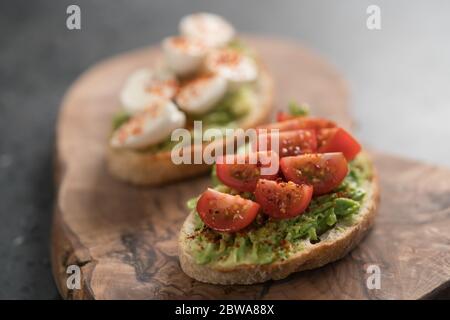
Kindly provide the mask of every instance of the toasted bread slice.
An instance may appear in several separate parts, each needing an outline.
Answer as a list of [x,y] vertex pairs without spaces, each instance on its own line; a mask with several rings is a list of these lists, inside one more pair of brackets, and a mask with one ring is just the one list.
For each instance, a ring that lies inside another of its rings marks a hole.
[[[179,238],[179,255],[181,267],[187,275],[199,281],[214,284],[253,284],[273,280],[282,279],[295,272],[317,268],[342,258],[358,244],[373,224],[379,199],[379,188],[376,173],[373,169],[372,179],[364,185],[366,195],[360,209],[359,213],[355,214],[352,225],[338,224],[339,228],[334,227],[319,237],[321,241],[312,245],[309,240],[304,240],[304,248],[285,260],[268,264],[254,265],[239,265],[232,268],[214,268],[207,264],[203,265],[197,264],[188,249],[190,238],[194,230],[194,214],[192,213],[188,216],[182,227]],[[366,161],[371,161],[365,154]]]
[[[138,185],[150,185],[155,186],[195,176],[207,172],[211,166],[204,164],[186,164],[176,165],[171,160],[171,151],[165,151],[157,153],[143,152],[125,149],[116,149],[109,146],[107,153],[108,168],[113,175],[122,180]],[[246,129],[254,127],[268,121],[272,113],[274,89],[274,84],[271,77],[265,68],[260,63],[260,74],[255,89],[255,102],[252,108],[246,116],[240,120],[238,124],[240,128]],[[192,154],[202,146],[197,146],[191,149]]]

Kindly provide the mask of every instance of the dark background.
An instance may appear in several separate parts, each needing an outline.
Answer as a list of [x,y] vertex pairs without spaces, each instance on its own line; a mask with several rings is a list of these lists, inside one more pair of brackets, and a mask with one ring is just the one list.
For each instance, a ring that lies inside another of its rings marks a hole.
[[[297,39],[312,47],[335,65],[350,83],[352,98],[352,114],[356,121],[356,133],[363,143],[378,149],[450,167],[450,124],[450,1],[363,1],[316,1],[266,1],[262,0],[220,1],[204,0],[152,1],[8,1],[2,0],[0,7],[0,298],[17,299],[29,298],[50,299],[59,297],[52,278],[49,260],[49,237],[54,191],[52,177],[52,156],[54,144],[54,130],[59,104],[66,89],[81,72],[102,58],[134,48],[158,42],[163,37],[176,33],[178,21],[183,15],[201,10],[221,14],[231,21],[239,31],[276,35]],[[81,8],[82,30],[70,31],[66,29],[66,9],[69,4],[78,4]],[[372,32],[366,28],[366,9],[372,3],[381,7],[382,30]]]

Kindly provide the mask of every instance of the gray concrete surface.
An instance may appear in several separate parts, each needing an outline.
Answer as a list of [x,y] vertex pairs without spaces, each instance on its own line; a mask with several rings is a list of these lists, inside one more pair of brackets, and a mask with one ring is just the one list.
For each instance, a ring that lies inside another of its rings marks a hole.
[[[24,298],[46,299],[59,298],[51,276],[48,253],[51,213],[54,194],[51,163],[54,140],[54,127],[59,103],[67,87],[85,69],[104,57],[155,42],[165,36],[175,33],[178,19],[185,14],[200,10],[210,11],[225,15],[241,31],[277,35],[294,38],[314,48],[333,63],[349,81],[352,91],[352,113],[357,122],[357,135],[365,143],[378,149],[450,167],[450,124],[450,1],[385,1],[375,0],[329,1],[321,0],[301,1],[297,0],[269,1],[265,0],[225,1],[214,0],[90,1],[3,1],[0,5],[0,298],[19,299]],[[70,31],[65,28],[66,8],[70,4],[79,4],[82,11],[82,31]],[[369,4],[379,4],[382,15],[382,31],[369,31],[366,27],[366,9]]]

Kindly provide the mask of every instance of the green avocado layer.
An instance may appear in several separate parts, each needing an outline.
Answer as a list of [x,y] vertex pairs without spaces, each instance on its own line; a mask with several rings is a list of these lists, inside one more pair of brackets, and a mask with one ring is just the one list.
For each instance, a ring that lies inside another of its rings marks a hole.
[[[366,189],[372,176],[372,171],[370,163],[364,155],[360,155],[349,164],[349,173],[340,186],[331,193],[313,198],[306,212],[300,216],[290,219],[274,220],[260,214],[251,225],[242,232],[234,233],[223,233],[215,231],[205,226],[195,211],[195,231],[189,237],[189,245],[191,253],[198,264],[211,264],[222,268],[233,267],[237,265],[252,264],[265,264],[286,259],[303,248],[305,239],[314,242],[320,241],[320,235],[333,228],[340,228],[336,224],[343,225],[352,224],[354,216],[358,214],[366,193]],[[222,192],[237,193],[227,187],[219,184],[215,188]],[[195,210],[196,199],[191,199],[188,203],[189,208]],[[247,193],[240,196],[251,198],[251,194]]]
[[245,86],[245,85],[227,93],[210,112],[197,116],[192,116],[188,119],[192,121],[197,120],[202,121],[203,129],[212,128],[219,128],[223,127],[232,128],[237,126],[237,122],[249,113],[254,103],[254,90],[249,86]]

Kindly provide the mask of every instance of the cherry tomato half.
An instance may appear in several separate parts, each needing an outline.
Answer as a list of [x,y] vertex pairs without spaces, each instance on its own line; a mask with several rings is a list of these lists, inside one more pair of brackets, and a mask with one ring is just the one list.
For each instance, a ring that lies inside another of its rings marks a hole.
[[299,215],[305,211],[311,200],[313,192],[313,187],[305,184],[299,185],[292,182],[278,182],[270,180],[260,179],[257,184],[255,192],[256,201],[260,204],[263,212],[273,218],[279,219],[292,218]]
[[319,195],[327,193],[339,186],[348,173],[348,167],[346,159],[342,153],[326,153],[324,154],[309,154],[291,157],[287,157],[280,159],[280,164],[283,174],[287,180],[299,184],[305,183],[314,186],[314,195]]
[[345,130],[341,128],[332,128],[330,129],[323,129],[319,130],[317,137],[318,141],[318,151],[322,153],[333,152],[342,152],[347,160],[350,161],[354,159],[361,150],[361,146],[355,138]]
[[278,111],[276,117],[277,122],[280,122],[292,119],[296,117],[288,113],[283,111]]
[[241,230],[251,224],[256,217],[260,207],[258,203],[245,199],[238,195],[236,196],[219,192],[215,190],[208,188],[200,197],[197,203],[197,212],[204,223],[209,227],[217,231],[224,232],[233,232]]
[[262,133],[258,134],[258,139],[256,149],[261,150],[260,142],[267,145],[267,150],[272,150],[278,153],[282,157],[304,154],[305,153],[312,153],[317,151],[317,143],[316,134],[314,130],[295,130],[291,131],[284,131],[278,132],[279,143],[278,144],[278,149],[276,149],[274,145],[272,148],[272,140],[277,136],[272,133]]
[[[244,192],[252,192],[255,190],[257,181],[261,178],[272,180],[276,179],[278,177],[279,165],[279,157],[277,153],[269,151],[263,151],[245,155],[228,155],[217,159],[216,164],[216,171],[218,179],[226,185],[239,191]],[[270,174],[263,174],[265,170]]]

